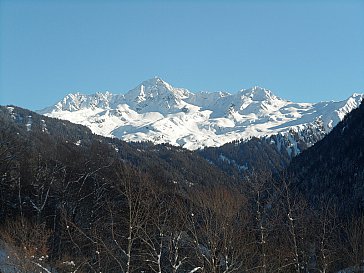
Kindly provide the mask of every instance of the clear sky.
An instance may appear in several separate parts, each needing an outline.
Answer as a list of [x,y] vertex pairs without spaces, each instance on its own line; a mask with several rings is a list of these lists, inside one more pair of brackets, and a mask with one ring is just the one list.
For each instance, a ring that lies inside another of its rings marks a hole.
[[129,1],[43,0],[0,0],[0,105],[13,104],[34,110],[51,105],[69,93],[79,91],[87,94],[106,90],[116,93],[123,93],[133,88],[142,81],[157,75],[176,87],[183,87],[193,91],[226,91],[233,92],[256,85],[271,89],[277,96],[299,102],[313,102],[323,100],[341,100],[356,92],[364,92],[364,0],[317,0],[235,1],[231,0],[219,1]]

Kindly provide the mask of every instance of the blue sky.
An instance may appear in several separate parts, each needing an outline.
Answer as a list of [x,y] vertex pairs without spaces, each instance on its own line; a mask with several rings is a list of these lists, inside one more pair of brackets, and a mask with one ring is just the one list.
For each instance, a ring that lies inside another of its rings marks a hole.
[[142,81],[157,75],[176,87],[184,87],[192,91],[226,91],[233,92],[256,85],[271,89],[277,96],[299,102],[343,99],[355,92],[364,92],[364,1],[359,0],[325,1],[283,1],[172,1],[53,1],[32,1],[0,0],[0,105],[13,104],[34,110],[51,105],[69,93],[76,92],[91,93],[107,90],[116,93],[123,93],[133,88]]

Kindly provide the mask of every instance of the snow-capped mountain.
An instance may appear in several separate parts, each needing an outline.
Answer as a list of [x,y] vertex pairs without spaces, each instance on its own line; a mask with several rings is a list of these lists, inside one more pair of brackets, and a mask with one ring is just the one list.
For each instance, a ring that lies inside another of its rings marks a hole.
[[[124,94],[113,94],[108,92],[89,95],[77,93],[68,95],[58,103],[39,112],[48,116],[68,120],[72,122],[88,126],[94,133],[106,136],[117,137],[127,141],[151,141],[155,143],[168,143],[181,146],[192,150],[208,146],[220,146],[228,142],[236,140],[276,135],[287,136],[293,140],[300,137],[309,146],[328,132],[351,110],[358,107],[364,96],[363,94],[354,94],[346,100],[338,102],[296,103],[277,97],[269,90],[257,86],[232,94],[225,92],[204,92],[194,93],[182,88],[175,88],[161,79],[157,77],[143,82],[135,88]],[[319,136],[310,138],[307,133]]]

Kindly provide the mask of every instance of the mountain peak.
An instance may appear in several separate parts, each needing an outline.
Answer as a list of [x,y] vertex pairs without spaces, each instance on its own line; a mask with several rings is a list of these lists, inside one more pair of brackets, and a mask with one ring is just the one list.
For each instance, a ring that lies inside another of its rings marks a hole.
[[134,107],[138,113],[145,113],[149,111],[162,113],[166,114],[172,111],[180,111],[178,110],[186,104],[182,100],[190,95],[189,91],[185,89],[177,88],[172,87],[171,85],[164,81],[159,77],[155,77],[150,79],[146,80],[141,83],[136,87],[126,93],[124,97],[131,107]]
[[148,100],[154,100],[158,98],[161,100],[163,100],[168,97],[172,98],[173,96],[177,101],[188,95],[188,91],[184,89],[175,88],[171,85],[160,78],[160,77],[156,76],[156,77],[146,80],[141,83],[136,87],[125,94],[125,98],[130,101],[134,101],[135,103],[139,103]]
[[244,96],[249,98],[254,101],[259,101],[274,100],[279,99],[278,97],[273,94],[270,90],[257,86],[255,86],[253,87],[248,89],[244,89],[239,92]]
[[359,97],[363,97],[363,93],[354,93],[350,96],[353,98]]
[[157,76],[154,77],[149,79],[148,79],[142,82],[139,86],[142,85],[145,87],[161,87],[170,90],[174,89],[173,88],[170,84],[164,81],[164,80]]

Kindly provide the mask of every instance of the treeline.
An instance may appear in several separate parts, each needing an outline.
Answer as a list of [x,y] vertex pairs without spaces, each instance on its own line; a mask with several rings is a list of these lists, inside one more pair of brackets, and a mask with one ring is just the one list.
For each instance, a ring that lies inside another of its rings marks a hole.
[[300,128],[292,129],[285,133],[280,133],[273,135],[259,138],[253,137],[248,141],[238,140],[227,143],[219,147],[207,147],[197,151],[200,155],[232,176],[242,178],[250,173],[254,169],[261,169],[268,170],[274,174],[278,174],[286,169],[293,158],[310,147],[310,146],[324,138],[326,134],[321,120],[317,120],[314,125],[307,124]]

